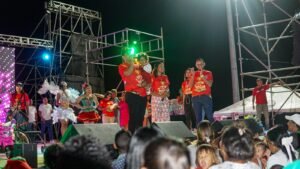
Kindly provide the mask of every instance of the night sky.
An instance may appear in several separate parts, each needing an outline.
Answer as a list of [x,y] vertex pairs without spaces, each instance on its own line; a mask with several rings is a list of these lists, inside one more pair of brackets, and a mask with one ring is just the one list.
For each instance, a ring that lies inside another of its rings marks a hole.
[[[103,22],[103,34],[108,33],[123,29],[127,27],[155,34],[160,34],[160,27],[163,27],[164,31],[166,66],[167,74],[171,82],[171,97],[175,97],[183,79],[184,70],[188,67],[194,66],[195,59],[198,57],[204,58],[206,62],[206,69],[211,70],[214,76],[214,82],[212,90],[214,105],[214,111],[232,104],[232,98],[231,79],[228,43],[226,13],[225,4],[225,0],[63,0],[63,2],[99,11],[102,15]],[[44,7],[43,0],[28,0],[24,1],[10,0],[2,0],[0,8],[0,33],[25,36],[29,36],[36,25],[44,14]],[[119,79],[116,79],[114,74],[107,77],[107,81],[111,82],[112,86],[107,82],[105,87],[108,89],[114,88]],[[285,61],[290,60],[291,50],[289,46],[288,57],[281,59]],[[292,6],[294,1],[289,0]],[[246,87],[251,87],[251,84]]]

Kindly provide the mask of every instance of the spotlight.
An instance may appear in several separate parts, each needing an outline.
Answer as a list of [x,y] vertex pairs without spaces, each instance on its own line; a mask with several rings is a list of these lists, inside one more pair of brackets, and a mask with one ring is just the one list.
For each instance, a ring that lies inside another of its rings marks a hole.
[[50,54],[48,52],[44,52],[42,55],[42,59],[46,61],[48,61],[50,58]]

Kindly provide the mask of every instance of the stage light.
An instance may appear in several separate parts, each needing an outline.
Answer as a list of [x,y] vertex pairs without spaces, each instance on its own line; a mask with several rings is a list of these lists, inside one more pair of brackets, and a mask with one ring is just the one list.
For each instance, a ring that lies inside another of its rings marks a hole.
[[42,57],[43,60],[48,61],[50,58],[50,53],[48,52],[43,52]]

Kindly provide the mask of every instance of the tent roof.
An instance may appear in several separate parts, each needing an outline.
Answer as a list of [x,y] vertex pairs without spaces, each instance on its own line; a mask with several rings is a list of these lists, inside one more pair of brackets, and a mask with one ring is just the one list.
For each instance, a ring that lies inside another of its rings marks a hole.
[[[267,90],[267,94],[268,106],[270,112],[272,109],[272,106],[275,112],[300,112],[300,94],[297,92],[292,93],[292,90],[282,86],[275,86]],[[244,114],[243,105],[243,100],[241,100],[229,106],[217,111],[215,111],[214,115],[215,117],[224,116],[230,116],[233,114],[238,114],[242,115]],[[253,109],[252,104],[252,95],[244,99],[245,107],[245,114],[254,114],[257,112]],[[272,99],[271,97],[272,94]]]

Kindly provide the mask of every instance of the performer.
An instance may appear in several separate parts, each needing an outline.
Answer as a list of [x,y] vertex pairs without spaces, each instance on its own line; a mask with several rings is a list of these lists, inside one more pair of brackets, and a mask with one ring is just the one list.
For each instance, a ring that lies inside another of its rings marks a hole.
[[36,108],[33,104],[33,100],[30,100],[30,105],[28,107],[28,130],[32,131],[36,130],[37,112]]
[[19,82],[19,83],[16,84],[16,92],[11,95],[11,100],[10,98],[11,104],[11,111],[8,113],[12,113],[13,116],[16,121],[16,124],[17,128],[24,131],[27,130],[28,120],[28,108],[30,100],[28,95],[23,89],[23,84]]
[[53,137],[52,120],[51,114],[53,113],[53,109],[51,104],[48,103],[48,98],[44,96],[42,100],[43,102],[39,107],[38,109],[40,118],[41,120],[41,133],[43,137],[44,138],[46,134],[46,130],[47,130],[48,136],[51,143],[54,142]]
[[90,123],[97,123],[100,119],[100,117],[96,109],[98,102],[97,98],[92,92],[92,86],[85,83],[84,85],[83,83],[84,94],[78,97],[76,101],[76,107],[80,108],[81,110],[77,118],[78,122],[85,123],[83,124]]
[[264,115],[265,121],[265,128],[268,129],[269,129],[269,115],[267,102],[266,91],[271,87],[276,84],[280,84],[280,82],[270,83],[272,84],[265,84],[264,86],[262,79],[259,79],[259,77],[256,81],[257,86],[253,89],[252,93],[253,99],[252,98],[253,109],[255,109],[254,101],[255,102],[256,100],[256,107],[257,121],[260,122],[261,122],[261,113],[265,114]]
[[189,87],[189,82],[191,78],[191,71],[189,67],[185,72],[184,77],[184,81],[183,81],[181,86],[182,88],[183,98],[184,110],[186,118],[186,125],[187,125],[189,129],[193,129],[197,127],[196,124],[196,120],[195,113],[193,109],[192,100],[192,91],[190,85]]
[[197,124],[198,124],[205,118],[203,117],[202,116],[202,109],[204,109],[207,118],[210,122],[214,122],[213,115],[213,109],[212,107],[213,105],[211,93],[211,89],[213,82],[213,75],[211,71],[207,70],[204,69],[205,65],[205,61],[201,58],[197,58],[196,61],[195,65],[198,70],[197,71],[191,70],[192,75],[189,86],[192,88],[192,100],[193,106],[196,116]]
[[168,77],[165,73],[164,63],[162,62],[157,65],[157,66],[153,71],[151,94],[152,95],[151,102],[151,108],[152,122],[166,121],[170,121],[169,106],[169,98],[168,100],[169,94],[169,87],[170,83],[168,79]]
[[107,91],[105,95],[105,98],[100,101],[99,107],[101,108],[102,112],[102,122],[105,123],[113,123],[115,122],[115,118],[114,111],[118,106],[118,104],[115,104],[112,99],[112,93],[111,91]]
[[140,68],[138,65],[134,64],[133,58],[129,56],[128,51],[126,48],[122,50],[122,55],[123,63],[119,65],[118,70],[119,68],[119,73],[123,80],[126,93],[125,98],[126,103],[128,104],[130,117],[129,122],[129,129],[133,134],[135,130],[143,125],[143,121],[146,107],[146,88],[144,88],[148,85],[146,81],[144,81]]
[[61,124],[61,135],[63,135],[67,129],[69,120],[73,121],[71,122],[77,122],[76,117],[72,108],[70,108],[70,103],[74,103],[74,97],[70,90],[67,87],[67,83],[63,81],[62,81],[60,85],[60,91],[57,93],[56,98],[56,105],[60,106],[59,107],[55,107],[52,115],[53,119],[53,124],[57,123],[59,120]]
[[120,127],[126,130],[126,131],[128,130],[129,114],[128,104],[125,101],[125,94],[127,93],[123,92],[122,93],[122,94],[120,98],[119,106],[120,114]]
[[[111,92],[112,96],[111,94],[111,98],[114,103],[114,104],[118,105],[120,101],[117,95],[118,94],[117,89],[112,89]],[[118,108],[115,108],[114,110],[114,114],[115,118],[114,122],[119,123],[120,119],[119,120],[120,113]]]

